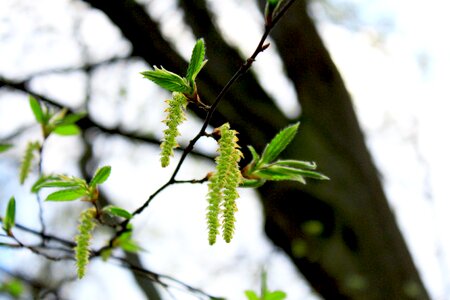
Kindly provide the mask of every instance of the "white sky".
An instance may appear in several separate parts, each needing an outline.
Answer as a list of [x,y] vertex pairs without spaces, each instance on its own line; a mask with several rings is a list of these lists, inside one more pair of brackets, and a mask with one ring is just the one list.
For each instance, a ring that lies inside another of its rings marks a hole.
[[[449,202],[446,171],[450,166],[450,143],[444,141],[450,127],[448,75],[450,68],[450,42],[448,36],[450,4],[445,0],[415,1],[356,1],[364,24],[355,31],[326,21],[319,22],[319,29],[352,94],[357,111],[375,160],[384,178],[386,192],[426,284],[434,299],[448,299],[450,295],[450,234]],[[207,287],[209,292],[219,295],[231,295],[231,299],[241,299],[243,289],[257,288],[259,268],[265,261],[277,273],[285,276],[272,276],[269,283],[276,288],[286,290],[292,299],[313,297],[308,290],[292,283],[300,278],[280,254],[276,254],[262,235],[260,207],[250,192],[243,193],[238,215],[238,229],[235,243],[230,246],[220,244],[214,248],[206,247],[203,216],[205,185],[181,188],[183,195],[198,195],[186,202],[170,189],[161,195],[152,210],[136,221],[137,237],[144,241],[151,237],[152,242],[144,258],[148,265],[163,273],[171,273],[199,287]],[[101,14],[94,12],[83,14],[84,9],[74,10],[67,1],[51,0],[31,1],[1,0],[0,5],[0,54],[0,74],[15,77],[46,69],[77,64],[86,56],[93,61],[128,52],[129,48]],[[131,209],[136,206],[129,199],[143,199],[169,176],[170,170],[154,175],[152,171],[158,163],[157,153],[150,147],[131,147],[118,140],[112,148],[104,149],[101,140],[96,145],[96,154],[108,152],[110,159],[103,162],[113,165],[113,173],[108,184],[118,202]],[[144,67],[139,61],[128,67],[118,66],[98,72],[96,80],[106,88],[99,90],[97,105],[111,101],[117,104],[123,101],[110,86],[119,86],[118,82],[126,77],[131,87],[128,92],[138,109],[127,111],[122,121],[129,124],[141,114],[147,115],[148,126],[158,128],[160,116],[151,109],[143,108],[148,100],[160,97],[137,73]],[[238,36],[234,43],[245,46],[241,50],[248,55],[257,42],[254,32],[258,30],[258,16],[253,13],[247,17],[241,12],[236,13],[235,8],[254,9],[252,1],[227,1],[221,9],[222,17],[217,20],[219,24],[228,24],[229,36]],[[53,93],[71,103],[81,103],[83,99],[84,78],[77,73],[58,79],[44,78],[34,83],[38,91]],[[9,102],[16,95],[0,94],[0,132],[8,131],[14,123],[14,116],[23,113],[27,103],[17,101]],[[286,112],[298,113],[294,93],[287,80],[279,75],[277,89],[285,92],[279,102]],[[254,70],[261,74],[281,74],[279,60],[267,50],[258,60]],[[163,18],[175,1],[153,2],[153,17]],[[88,51],[81,53],[71,31],[76,22],[82,22],[77,38],[86,44]],[[183,54],[189,55],[193,38],[184,30],[175,33],[184,37],[179,49],[190,49]],[[379,39],[376,28],[386,19],[393,20],[393,27]],[[189,163],[199,174],[210,169],[210,165],[194,161]],[[241,263],[243,253],[254,256],[234,273],[228,271]],[[236,21],[236,15],[248,21],[247,33]],[[102,119],[107,121],[118,112],[102,110]],[[63,161],[47,164],[51,171],[65,165]],[[123,159],[124,155],[134,157],[147,157],[133,162]],[[106,76],[112,71],[122,74],[119,80]],[[172,13],[171,23],[180,25],[180,17]],[[116,188],[125,181],[130,188],[127,192]],[[200,266],[209,266],[210,273],[202,273]],[[169,218],[178,221],[157,227]],[[92,272],[91,277],[101,280],[101,273]],[[66,145],[73,153],[76,149],[72,142]],[[186,256],[180,256],[179,247],[184,247]],[[186,125],[186,132],[192,131],[195,125]],[[268,65],[274,65],[276,70],[265,71]],[[212,9],[216,7],[217,1],[210,1]],[[8,19],[10,12],[14,12],[14,20]],[[80,288],[81,294],[93,291]],[[35,27],[45,34],[35,34]],[[234,292],[228,289],[229,284],[234,285]],[[83,287],[80,282],[70,287]],[[172,257],[179,257],[181,261],[174,261]],[[198,214],[185,212],[197,210]],[[189,299],[185,294],[179,299]]]

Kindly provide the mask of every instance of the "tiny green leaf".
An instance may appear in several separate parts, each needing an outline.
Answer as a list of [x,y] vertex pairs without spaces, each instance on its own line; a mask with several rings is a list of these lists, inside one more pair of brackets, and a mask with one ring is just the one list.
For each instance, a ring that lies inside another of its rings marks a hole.
[[239,187],[248,188],[257,188],[261,186],[265,183],[266,180],[262,179],[252,179],[242,178],[242,180],[239,186]]
[[251,152],[252,158],[252,163],[253,161],[256,165],[259,162],[260,158],[259,154],[256,151],[253,146],[248,146],[249,151]]
[[85,188],[81,188],[66,189],[60,190],[52,193],[47,196],[46,201],[72,201],[87,195],[88,193]]
[[60,120],[57,123],[58,127],[60,125],[67,125],[74,124],[79,120],[85,117],[86,115],[86,113],[72,113],[74,114],[70,114],[64,117]]
[[21,295],[22,295],[24,291],[24,287],[22,282],[20,280],[16,279],[12,279],[7,281],[0,284],[0,292],[5,292],[7,293],[15,299],[22,299]]
[[35,190],[37,191],[43,188],[57,187],[61,188],[66,187],[80,187],[80,182],[70,181],[54,180],[56,181],[51,181],[41,182],[33,186],[33,190]]
[[260,299],[255,292],[250,290],[247,290],[246,289],[245,294],[247,298],[247,300],[260,300]]
[[311,162],[294,160],[279,160],[274,163],[277,165],[285,166],[298,169],[302,169],[315,170],[317,166],[315,162]]
[[189,82],[191,82],[195,81],[196,77],[205,64],[207,62],[204,60],[205,56],[205,44],[203,39],[199,39],[196,43],[193,50],[188,68],[186,77]]
[[306,183],[302,175],[297,172],[296,173],[296,169],[285,167],[273,165],[272,166],[254,171],[254,175],[260,178],[268,180],[277,181],[282,181],[287,180],[296,181],[300,182],[304,184]]
[[66,136],[72,135],[76,135],[80,133],[80,129],[77,125],[71,124],[67,124],[69,125],[58,125],[54,128],[52,132],[59,135]]
[[45,123],[44,113],[38,100],[32,96],[30,94],[29,99],[29,103],[36,120],[38,123],[43,124]]
[[280,153],[284,150],[293,139],[296,135],[299,123],[294,124],[285,128],[276,135],[265,148],[262,154],[259,166],[271,162],[278,157]]
[[286,298],[287,296],[285,292],[279,291],[274,291],[272,292],[268,292],[265,296],[264,300],[282,300]]
[[89,185],[92,187],[103,183],[107,180],[110,175],[111,171],[111,167],[109,166],[105,166],[97,170]]
[[154,70],[146,71],[141,73],[144,77],[152,81],[163,88],[173,92],[190,93],[192,88],[189,85],[185,79],[180,76],[161,67],[161,69],[154,67]]
[[131,239],[126,239],[128,240],[121,241],[120,244],[120,248],[127,252],[134,253],[138,252],[143,250],[143,248],[139,246],[139,244],[135,241]]
[[5,152],[14,146],[11,144],[0,144],[0,153]]
[[126,219],[130,219],[132,218],[132,214],[126,210],[116,206],[110,205],[103,208],[103,211],[109,214],[117,217],[121,217]]
[[13,227],[14,227],[15,223],[15,215],[16,209],[15,198],[13,197],[11,197],[8,203],[6,214],[3,220],[3,228],[8,234]]

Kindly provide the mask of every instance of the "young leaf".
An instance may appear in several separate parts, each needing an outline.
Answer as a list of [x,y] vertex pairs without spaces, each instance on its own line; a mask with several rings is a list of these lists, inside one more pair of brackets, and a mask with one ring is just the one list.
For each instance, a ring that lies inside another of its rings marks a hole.
[[261,160],[260,161],[259,166],[271,162],[278,157],[280,153],[284,150],[293,139],[296,135],[299,123],[294,124],[285,128],[276,135],[265,148],[261,156]]
[[272,292],[268,292],[265,296],[264,300],[282,300],[286,298],[287,296],[285,292],[281,291],[274,291]]
[[107,180],[110,175],[111,171],[111,167],[109,166],[105,166],[97,170],[89,185],[90,186],[92,187],[103,183]]
[[121,217],[126,219],[130,219],[132,218],[132,214],[126,210],[117,206],[109,205],[105,207],[104,206],[103,211],[109,214],[117,217]]
[[11,197],[8,203],[6,214],[3,220],[3,228],[8,234],[13,227],[14,227],[15,223],[15,213],[16,209],[15,198],[13,197]]
[[88,190],[87,192],[85,188],[79,187],[81,188],[66,189],[57,191],[52,193],[47,196],[46,201],[72,201],[82,197],[88,195]]
[[67,124],[69,125],[58,125],[54,128],[52,132],[59,135],[66,136],[72,135],[76,135],[80,133],[80,129],[77,125],[71,124]]
[[40,103],[34,97],[30,95],[29,98],[29,103],[36,120],[38,123],[43,124],[45,123],[44,113],[42,110]]
[[245,294],[247,298],[247,300],[260,300],[260,299],[254,291],[248,290],[244,292],[246,293]]
[[32,163],[34,156],[34,151],[39,149],[41,147],[40,146],[39,142],[29,142],[25,151],[25,153],[23,157],[20,169],[20,173],[19,180],[20,178],[20,183],[23,184],[28,176],[31,170]]
[[74,114],[70,114],[64,117],[60,120],[58,121],[56,125],[60,126],[61,125],[69,125],[74,124],[79,120],[85,117],[86,115],[86,113],[72,113]]
[[277,181],[283,181],[287,180],[296,181],[300,182],[304,184],[306,183],[302,175],[295,172],[295,169],[280,166],[272,165],[272,166],[254,171],[254,175],[260,178],[268,180]]
[[204,60],[205,56],[205,44],[203,39],[199,39],[196,43],[193,50],[188,68],[186,78],[189,82],[191,82],[195,81],[196,77],[205,64],[207,62]]
[[173,92],[190,93],[192,89],[186,81],[180,76],[161,67],[161,69],[154,67],[154,70],[146,71],[141,73],[144,77],[152,81],[163,88]]
[[275,164],[289,167],[298,169],[302,169],[315,170],[317,166],[315,162],[311,162],[294,160],[279,160],[275,162]]
[[239,186],[239,187],[248,188],[257,188],[263,185],[266,181],[267,180],[262,179],[252,179],[242,178],[242,180]]

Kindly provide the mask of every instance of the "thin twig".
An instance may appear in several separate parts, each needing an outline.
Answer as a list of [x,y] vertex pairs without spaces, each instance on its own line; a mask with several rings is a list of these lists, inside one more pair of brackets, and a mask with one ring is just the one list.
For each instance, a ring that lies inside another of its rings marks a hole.
[[[137,209],[133,212],[133,216],[141,213],[155,197],[158,194],[167,187],[176,182],[176,178],[187,156],[192,152],[197,141],[203,136],[207,135],[206,130],[217,108],[224,96],[229,90],[234,83],[250,69],[259,54],[269,47],[265,42],[272,29],[273,29],[295,0],[288,0],[276,15],[270,24],[266,24],[264,32],[256,48],[251,56],[244,62],[218,94],[212,105],[210,107],[208,111],[203,124],[196,136],[192,139],[184,150],[178,163],[172,175],[168,181],[154,193],[150,195],[146,201]],[[123,223],[128,224],[129,220],[128,220]]]

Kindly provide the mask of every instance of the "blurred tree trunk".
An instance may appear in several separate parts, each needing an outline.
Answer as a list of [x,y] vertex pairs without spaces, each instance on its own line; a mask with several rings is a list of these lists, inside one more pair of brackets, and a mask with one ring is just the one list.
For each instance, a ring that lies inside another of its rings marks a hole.
[[[266,214],[266,232],[273,242],[285,251],[317,292],[327,299],[429,299],[384,195],[375,167],[368,152],[352,106],[351,99],[339,74],[308,15],[306,2],[298,0],[272,35],[282,56],[288,76],[295,85],[302,108],[300,133],[286,153],[286,157],[317,161],[322,172],[332,178],[330,182],[311,182],[304,186],[296,184],[268,184],[259,190]],[[248,73],[226,96],[213,120],[213,125],[220,125],[227,119],[240,133],[241,145],[251,144],[260,150],[273,135],[290,122],[277,108],[252,75]],[[150,19],[142,6],[131,0],[84,0],[93,6],[103,11],[133,45],[133,54],[140,56],[151,65],[157,64],[177,72],[184,72],[186,63],[161,36],[158,25]],[[225,42],[213,22],[204,0],[187,0],[178,2],[185,11],[185,19],[197,36],[205,38],[208,46],[208,63],[204,72],[200,74],[199,90],[205,102],[211,102],[231,75],[239,66],[239,53]]]

